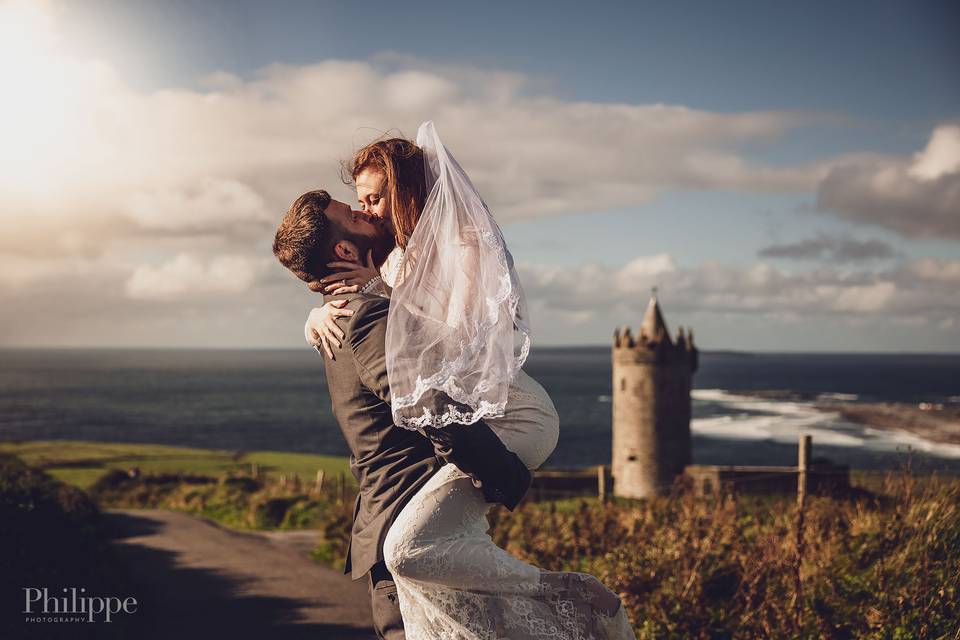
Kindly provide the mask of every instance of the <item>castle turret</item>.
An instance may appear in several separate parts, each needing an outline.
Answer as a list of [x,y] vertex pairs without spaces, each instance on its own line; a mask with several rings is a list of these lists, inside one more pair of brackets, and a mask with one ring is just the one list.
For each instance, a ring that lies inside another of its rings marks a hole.
[[615,495],[637,498],[661,494],[669,490],[675,478],[691,460],[691,440],[690,433],[692,376],[698,365],[698,353],[693,341],[693,330],[678,332],[676,342],[671,339],[654,289],[637,336],[633,337],[629,329],[615,331],[612,353],[613,387],[613,442],[612,471]]

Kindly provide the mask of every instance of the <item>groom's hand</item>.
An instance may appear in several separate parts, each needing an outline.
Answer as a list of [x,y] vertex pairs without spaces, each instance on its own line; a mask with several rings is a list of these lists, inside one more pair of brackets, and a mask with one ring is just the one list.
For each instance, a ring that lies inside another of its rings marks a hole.
[[532,483],[532,475],[517,455],[508,449],[488,425],[481,421],[470,425],[452,425],[444,428],[424,427],[423,431],[433,444],[437,458],[444,462],[452,463],[469,476],[473,482],[483,493],[488,502],[504,504],[510,511],[519,504]]

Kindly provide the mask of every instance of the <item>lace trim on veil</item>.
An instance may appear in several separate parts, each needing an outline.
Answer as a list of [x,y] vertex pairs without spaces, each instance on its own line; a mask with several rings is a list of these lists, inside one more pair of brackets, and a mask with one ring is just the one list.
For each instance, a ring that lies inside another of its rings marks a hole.
[[[480,397],[491,389],[492,383],[488,380],[478,385],[472,394],[456,383],[455,373],[462,370],[466,362],[473,360],[485,344],[484,331],[496,325],[499,319],[500,306],[509,299],[509,308],[521,340],[519,353],[515,358],[510,375],[511,381],[521,369],[529,354],[531,343],[531,331],[528,324],[520,319],[517,313],[522,297],[515,286],[503,243],[491,232],[481,232],[481,236],[489,247],[497,252],[498,260],[507,272],[501,279],[499,289],[495,296],[487,300],[487,322],[468,345],[461,342],[461,356],[455,360],[447,363],[438,371],[426,377],[418,372],[413,391],[404,395],[391,398],[396,425],[416,431],[426,426],[443,427],[452,424],[472,424],[486,417],[504,416],[506,399],[498,402],[490,402]],[[456,402],[471,407],[473,411],[462,411],[453,405],[448,405],[442,414],[437,414],[424,407],[422,416],[412,417],[400,416],[396,410],[414,406],[431,390],[440,390]],[[403,255],[396,272],[403,272]]]

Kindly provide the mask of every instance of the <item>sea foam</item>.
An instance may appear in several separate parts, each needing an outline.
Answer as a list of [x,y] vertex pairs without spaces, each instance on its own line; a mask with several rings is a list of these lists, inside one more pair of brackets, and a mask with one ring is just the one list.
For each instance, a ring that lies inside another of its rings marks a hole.
[[[795,443],[800,434],[811,435],[817,444],[840,447],[862,447],[870,450],[888,452],[906,452],[908,448],[941,458],[960,459],[960,446],[935,442],[903,430],[894,430],[863,425],[843,419],[838,413],[817,409],[813,403],[792,400],[781,401],[731,393],[721,389],[697,389],[692,392],[693,400],[702,408],[711,408],[707,413],[720,414],[694,418],[691,425],[692,432],[698,436],[740,440],[762,440],[783,443]],[[821,394],[835,396],[849,394]]]

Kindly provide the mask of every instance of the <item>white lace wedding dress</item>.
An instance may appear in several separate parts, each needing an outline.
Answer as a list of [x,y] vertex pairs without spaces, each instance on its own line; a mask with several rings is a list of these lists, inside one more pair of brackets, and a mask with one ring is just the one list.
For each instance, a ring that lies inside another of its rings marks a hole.
[[[448,463],[410,500],[390,528],[384,544],[384,558],[396,584],[407,640],[636,640],[621,603],[597,579],[587,574],[543,571],[516,558],[494,544],[488,533],[487,513],[492,507],[464,473]],[[502,441],[532,470],[544,463],[557,444],[559,419],[553,404],[543,387],[521,370],[510,385],[505,416],[485,420]],[[402,256],[397,249],[383,266],[383,280],[392,286]]]

